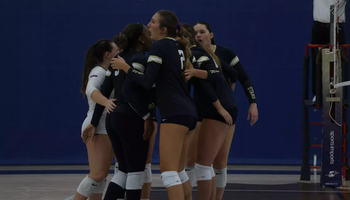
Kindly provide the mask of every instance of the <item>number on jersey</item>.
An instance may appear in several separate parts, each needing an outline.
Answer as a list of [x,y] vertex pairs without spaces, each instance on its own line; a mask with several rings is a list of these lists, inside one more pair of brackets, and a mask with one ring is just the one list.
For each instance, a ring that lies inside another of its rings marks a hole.
[[178,50],[180,56],[181,64],[181,69],[183,69],[183,67],[185,60],[184,54],[182,50]]

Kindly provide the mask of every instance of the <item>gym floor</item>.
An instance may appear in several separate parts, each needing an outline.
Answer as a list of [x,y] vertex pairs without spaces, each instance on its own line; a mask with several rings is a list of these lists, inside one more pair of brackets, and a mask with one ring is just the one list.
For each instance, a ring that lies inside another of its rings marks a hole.
[[[311,181],[305,182],[300,182],[300,167],[296,166],[228,166],[228,182],[223,200],[350,200],[350,181],[347,181],[342,188],[322,188],[319,183],[319,176],[311,174]],[[88,166],[82,165],[78,166],[0,166],[0,200],[71,200],[81,180],[85,177],[88,172]],[[162,200],[167,199],[166,189],[164,188],[160,179],[159,169],[159,165],[152,166],[153,174],[153,181],[151,195],[151,200]],[[193,195],[193,199],[197,199],[197,191],[194,187]],[[111,165],[111,173],[108,178],[112,178],[113,168]]]

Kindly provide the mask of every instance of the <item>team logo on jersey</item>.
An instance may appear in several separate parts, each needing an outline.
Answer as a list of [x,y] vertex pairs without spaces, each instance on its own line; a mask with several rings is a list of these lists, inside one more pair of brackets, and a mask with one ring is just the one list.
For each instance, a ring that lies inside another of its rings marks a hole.
[[249,87],[247,88],[252,98],[253,99],[257,98],[255,96],[253,87]]
[[219,73],[221,71],[217,70],[210,70],[208,71],[212,74]]
[[118,76],[119,74],[119,70],[116,70],[114,74],[114,76]]
[[154,108],[155,108],[155,104],[153,103],[152,103],[148,105],[148,110],[150,110]]
[[106,76],[110,76],[111,75],[111,71],[107,70],[106,72]]
[[97,79],[98,75],[91,75],[90,78],[96,77]]

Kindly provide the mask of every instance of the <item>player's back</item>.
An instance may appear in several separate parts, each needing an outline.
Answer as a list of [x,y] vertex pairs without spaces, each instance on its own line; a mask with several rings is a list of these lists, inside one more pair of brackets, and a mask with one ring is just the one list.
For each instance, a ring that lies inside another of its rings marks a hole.
[[[138,84],[134,83],[127,82],[127,77],[125,72],[121,70],[113,70],[113,76],[114,74],[113,82],[116,93],[115,97],[117,106],[114,112],[121,112],[133,116],[138,112],[132,108],[130,104],[130,99],[127,98],[131,96],[131,93],[137,93],[141,96],[147,98],[147,90]],[[132,66],[136,63],[143,68],[145,64],[147,59],[141,52],[135,49],[132,49],[121,52],[119,55],[125,60],[125,62]],[[141,98],[136,100],[141,102],[145,99]]]
[[159,52],[160,57],[161,55],[162,64],[160,68],[159,74],[156,80],[157,99],[157,103],[159,107],[162,118],[173,116],[182,115],[188,115],[192,116],[197,117],[195,107],[188,90],[188,83],[186,83],[183,76],[185,56],[184,53],[184,48],[177,42],[172,38],[166,38],[155,42],[152,47],[154,52]]

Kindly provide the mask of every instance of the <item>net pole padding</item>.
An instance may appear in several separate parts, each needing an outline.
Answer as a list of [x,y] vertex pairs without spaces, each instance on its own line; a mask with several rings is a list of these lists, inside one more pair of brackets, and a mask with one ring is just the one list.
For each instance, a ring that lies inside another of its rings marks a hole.
[[341,173],[343,169],[342,158],[342,125],[338,125],[343,121],[342,108],[342,90],[337,90],[331,93],[329,91],[333,89],[334,69],[334,59],[333,55],[330,51],[330,49],[322,49],[322,64],[323,104],[323,123],[322,142],[321,185],[326,186],[338,187],[343,185],[342,178],[344,174]]

